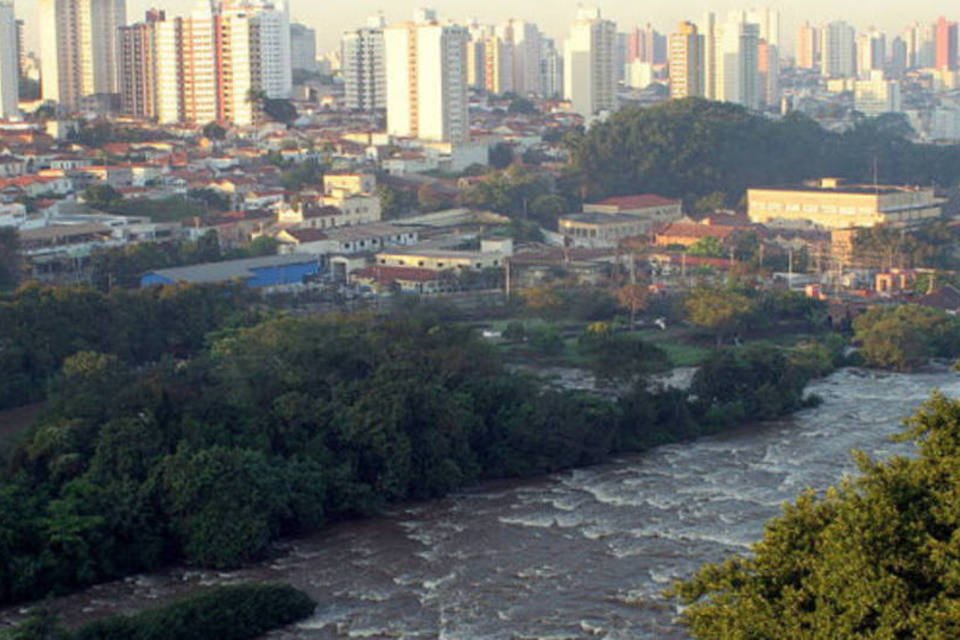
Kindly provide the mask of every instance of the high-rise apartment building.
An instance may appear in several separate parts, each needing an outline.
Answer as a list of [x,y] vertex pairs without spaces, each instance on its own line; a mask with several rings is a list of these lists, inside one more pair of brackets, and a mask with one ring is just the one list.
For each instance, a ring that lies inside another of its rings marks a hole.
[[669,59],[670,93],[671,98],[682,98],[698,96],[703,96],[703,64],[704,54],[703,45],[704,37],[698,33],[697,25],[689,22],[680,22],[677,31],[669,35]]
[[799,27],[796,44],[796,67],[803,69],[815,69],[820,67],[820,30],[808,22],[806,22]]
[[883,71],[886,64],[886,37],[884,33],[872,28],[857,37],[857,73],[862,78],[868,78],[873,71]]
[[0,0],[0,118],[9,118],[19,114],[19,71],[17,41],[17,29],[13,3]]
[[119,83],[122,113],[132,116],[143,118],[156,118],[157,103],[156,92],[157,86],[156,35],[155,24],[166,20],[164,11],[153,10],[148,12],[144,22],[119,28]]
[[614,111],[617,106],[617,71],[615,67],[616,24],[612,21],[603,19],[598,8],[582,8],[578,11],[576,20],[572,25],[564,47],[564,86],[565,98],[571,102],[574,111],[588,118],[604,111]]
[[757,24],[759,28],[759,38],[764,41],[780,50],[781,45],[780,22],[780,14],[778,10],[767,7],[762,7],[758,8],[754,8],[746,12],[744,18],[745,22],[750,23]]
[[541,50],[540,79],[543,97],[550,99],[558,98],[564,95],[563,79],[564,75],[563,66],[564,62],[563,55],[557,50],[554,40],[549,38],[543,38],[541,42]]
[[906,29],[903,33],[903,37],[906,47],[907,69],[922,69],[936,67],[936,36],[937,24],[916,23]]
[[703,87],[704,97],[711,100],[717,100],[718,93],[717,84],[718,25],[715,13],[709,12],[703,18],[700,30],[703,36],[704,61],[703,66]]
[[[25,43],[24,34],[25,23],[21,18],[15,21],[15,41],[18,72],[21,78],[26,78],[29,65],[28,54]],[[13,0],[9,3],[13,6]]]
[[760,101],[762,105],[770,107],[779,105],[781,97],[780,86],[780,57],[778,47],[761,39],[758,43],[757,54],[760,91]]
[[628,34],[627,51],[627,62],[639,61],[650,64],[663,64],[667,62],[668,52],[667,37],[659,33],[650,23],[641,28],[638,27]]
[[243,126],[252,124],[257,120],[259,99],[289,99],[292,92],[292,79],[289,20],[284,5],[266,0],[227,1],[221,2],[200,2],[188,17],[170,19],[161,11],[150,11],[145,22],[120,30],[121,100],[124,112],[135,116],[153,118],[162,123],[189,122],[204,124],[215,121]]
[[716,81],[717,100],[740,104],[750,109],[758,110],[761,106],[761,90],[758,63],[759,25],[747,22],[744,13],[733,12],[725,23],[718,28],[716,60],[717,60]]
[[513,44],[496,35],[488,35],[483,42],[483,89],[489,93],[497,95],[516,91],[514,77],[514,62],[515,50]]
[[536,24],[519,20],[510,20],[497,28],[497,35],[505,42],[510,44],[512,49],[512,80],[515,92],[521,95],[542,95],[540,72],[540,66],[542,43],[542,36]]
[[387,88],[387,128],[391,135],[447,142],[463,142],[469,139],[469,122],[466,55],[469,33],[465,27],[449,24],[440,24],[433,10],[419,10],[414,22],[398,24],[384,29]]
[[89,96],[119,93],[118,52],[118,29],[126,24],[126,0],[40,0],[39,7],[43,98],[59,103],[65,110],[78,108],[82,99]]
[[315,71],[317,67],[316,34],[315,30],[304,25],[296,23],[290,23],[290,38],[291,66],[293,70]]
[[956,22],[947,21],[945,17],[941,16],[936,23],[935,32],[935,67],[940,70],[947,70],[954,71],[958,69],[957,58],[957,48],[958,42],[957,38],[958,28]]
[[894,79],[901,79],[907,68],[907,45],[900,36],[896,36],[890,43],[889,70],[890,77]]
[[824,26],[821,31],[821,75],[827,78],[852,78],[856,76],[856,42],[854,28],[843,21],[835,21]]
[[353,110],[367,112],[386,109],[386,72],[384,34],[385,23],[382,16],[376,16],[369,19],[366,26],[344,33],[341,40],[341,73],[344,80],[346,108]]

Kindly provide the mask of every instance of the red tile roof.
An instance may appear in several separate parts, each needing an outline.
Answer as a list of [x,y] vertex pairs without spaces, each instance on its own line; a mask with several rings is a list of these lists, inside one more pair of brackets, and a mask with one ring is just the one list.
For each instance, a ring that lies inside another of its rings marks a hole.
[[350,275],[355,278],[374,280],[381,284],[386,285],[397,281],[420,282],[438,281],[441,277],[440,273],[432,270],[413,267],[375,266],[353,271]]
[[691,223],[674,223],[667,226],[656,234],[659,236],[693,238],[698,238],[713,237],[721,240],[726,238],[738,231],[738,228],[729,226],[720,226]]

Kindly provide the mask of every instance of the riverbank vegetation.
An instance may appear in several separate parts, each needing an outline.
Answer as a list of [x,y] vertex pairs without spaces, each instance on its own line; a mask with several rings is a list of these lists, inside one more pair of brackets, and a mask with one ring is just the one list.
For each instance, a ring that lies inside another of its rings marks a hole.
[[115,356],[123,364],[138,365],[157,360],[166,355],[183,358],[192,356],[201,350],[209,333],[225,327],[249,324],[256,319],[253,294],[243,286],[189,286],[103,293],[86,287],[48,287],[33,283],[27,285],[0,299],[0,409],[26,405],[43,399],[53,378],[60,370],[66,358],[80,351],[92,351]]
[[875,306],[854,320],[854,339],[860,346],[865,363],[873,367],[909,371],[925,364],[933,358],[957,358],[960,354],[960,320],[939,309],[914,305],[897,305],[893,306]]
[[919,455],[875,462],[863,454],[856,454],[860,475],[822,493],[807,491],[768,524],[763,539],[752,547],[752,554],[733,556],[722,563],[704,566],[692,579],[677,584],[672,591],[686,607],[680,617],[697,639],[792,638],[956,638],[960,633],[956,594],[957,577],[960,573],[960,516],[956,498],[960,480],[960,403],[937,394],[907,422],[908,428],[900,439],[915,441]]
[[268,632],[302,620],[313,614],[317,604],[304,593],[286,584],[242,584],[214,587],[159,608],[147,610],[131,616],[115,616],[87,624],[72,632],[59,626],[55,617],[43,610],[36,611],[29,620],[15,629],[0,633],[0,640],[211,640],[246,640],[259,637]]
[[772,418],[799,408],[810,369],[772,346],[715,352],[692,397],[685,391],[651,391],[646,372],[659,366],[661,352],[631,337],[628,346],[599,335],[583,346],[584,354],[614,375],[627,356],[626,391],[616,399],[552,388],[534,377],[506,370],[498,352],[469,329],[449,322],[429,308],[413,307],[385,319],[366,315],[272,319],[253,326],[221,329],[192,354],[136,363],[116,353],[88,350],[69,355],[52,381],[43,416],[16,449],[0,483],[0,602],[20,601],[178,562],[225,569],[264,556],[273,540],[343,518],[373,513],[393,501],[436,497],[486,479],[531,475],[600,462],[610,455],[715,432],[742,418]]

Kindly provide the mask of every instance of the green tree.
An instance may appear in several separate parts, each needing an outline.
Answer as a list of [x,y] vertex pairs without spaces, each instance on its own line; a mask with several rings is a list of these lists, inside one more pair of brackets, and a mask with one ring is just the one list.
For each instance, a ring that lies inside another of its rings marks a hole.
[[289,502],[288,490],[277,470],[261,453],[237,449],[215,448],[198,452],[182,449],[165,463],[162,478],[165,507],[187,559],[203,565],[224,568],[231,567],[262,554],[279,529],[279,522]]
[[294,104],[290,100],[282,99],[263,99],[262,106],[263,113],[276,122],[289,125],[293,123],[299,116],[298,112]]
[[960,622],[953,592],[960,570],[957,532],[960,528],[956,494],[960,481],[960,403],[937,394],[908,421],[908,429],[901,439],[915,441],[919,455],[876,462],[856,453],[860,474],[821,495],[808,490],[767,526],[762,540],[752,546],[751,555],[733,556],[722,563],[703,566],[693,578],[677,584],[672,591],[686,606],[681,617],[696,639],[793,638],[951,638],[960,633]]
[[913,305],[900,305],[888,307],[876,306],[854,320],[854,340],[860,344],[867,363],[872,366],[895,369],[904,371],[914,369],[934,357],[956,358],[960,353],[960,321],[938,309]]
[[489,149],[489,164],[496,169],[505,169],[513,163],[514,155],[513,146],[506,143],[498,143]]
[[746,296],[735,291],[700,286],[692,290],[685,299],[685,303],[688,319],[696,325],[709,330],[715,334],[718,348],[722,343],[724,335],[740,330],[745,326],[745,322],[754,313],[754,302]]
[[123,199],[122,195],[114,188],[108,184],[102,183],[98,183],[86,188],[83,193],[83,200],[93,208],[111,212]]
[[556,230],[558,218],[562,215],[570,211],[570,206],[566,199],[562,196],[555,194],[543,194],[532,199],[529,204],[529,216],[545,227]]
[[202,130],[204,137],[210,140],[221,141],[226,138],[227,130],[217,122],[210,122],[204,126]]
[[19,285],[23,272],[23,265],[19,242],[19,235],[16,227],[0,227],[0,291],[15,289]]
[[718,238],[711,236],[707,236],[699,240],[690,247],[688,251],[690,255],[701,257],[720,258],[724,256],[724,247],[722,243]]

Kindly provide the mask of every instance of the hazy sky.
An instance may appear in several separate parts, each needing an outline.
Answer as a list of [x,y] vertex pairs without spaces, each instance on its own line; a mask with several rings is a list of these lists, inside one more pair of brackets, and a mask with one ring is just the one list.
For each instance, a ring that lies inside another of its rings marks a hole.
[[[617,21],[620,29],[625,32],[630,26],[650,22],[662,32],[670,32],[679,20],[688,19],[698,22],[706,9],[722,14],[732,9],[745,9],[760,3],[780,8],[783,45],[790,51],[797,25],[806,19],[816,22],[838,19],[848,20],[860,29],[875,26],[891,33],[898,33],[905,26],[915,21],[933,22],[942,12],[952,19],[960,18],[960,9],[943,1],[923,0],[908,3],[901,0],[842,1],[816,0],[794,0],[778,3],[739,1],[672,0],[668,2],[631,0],[601,0],[594,2],[579,0],[438,0],[423,2],[403,0],[289,0],[292,18],[317,29],[319,52],[337,47],[342,30],[362,24],[367,16],[383,11],[389,22],[407,19],[418,6],[435,6],[443,16],[461,20],[477,17],[485,22],[497,22],[512,17],[534,21],[548,34],[561,40],[579,5],[588,4],[600,7],[606,16]],[[144,11],[151,6],[162,8],[175,15],[188,13],[197,0],[128,0],[128,19],[132,22],[141,20]],[[18,15],[35,24],[37,0],[17,0]],[[32,32],[30,42],[37,42]]]

